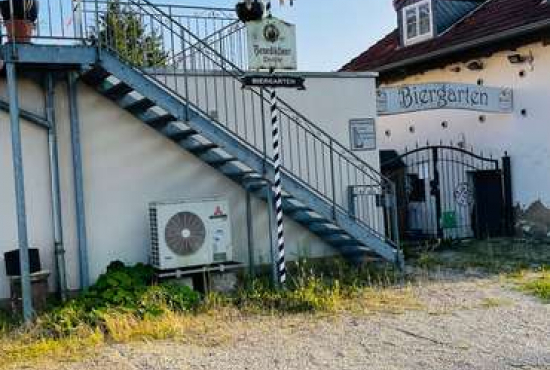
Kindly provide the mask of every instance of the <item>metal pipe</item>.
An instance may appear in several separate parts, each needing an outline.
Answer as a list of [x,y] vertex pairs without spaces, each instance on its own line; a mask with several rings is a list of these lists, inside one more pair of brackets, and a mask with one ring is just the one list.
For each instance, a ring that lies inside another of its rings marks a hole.
[[54,239],[54,248],[57,278],[58,291],[62,300],[65,301],[67,297],[67,285],[66,272],[65,251],[63,237],[60,184],[59,165],[59,156],[58,149],[57,132],[55,116],[55,81],[51,72],[46,75],[46,115],[48,123],[50,127],[48,131],[48,143],[51,187],[52,205],[52,216]]
[[83,170],[81,146],[80,127],[77,97],[77,77],[75,72],[69,72],[68,77],[68,89],[71,137],[72,158],[73,162],[74,190],[75,196],[77,229],[80,276],[80,285],[81,289],[87,289],[89,286],[89,271],[85,209]]
[[7,80],[10,108],[10,113],[13,166],[15,186],[16,206],[16,211],[20,260],[21,282],[23,309],[23,317],[26,322],[30,321],[33,315],[31,286],[30,277],[28,234],[27,226],[24,183],[24,176],[22,152],[22,148],[21,129],[19,115],[19,103],[17,82],[15,65],[12,61],[6,62]]
[[250,277],[255,278],[255,267],[254,244],[253,220],[252,209],[252,197],[249,189],[247,187],[246,192],[246,208],[247,230],[248,247],[249,263],[249,271]]

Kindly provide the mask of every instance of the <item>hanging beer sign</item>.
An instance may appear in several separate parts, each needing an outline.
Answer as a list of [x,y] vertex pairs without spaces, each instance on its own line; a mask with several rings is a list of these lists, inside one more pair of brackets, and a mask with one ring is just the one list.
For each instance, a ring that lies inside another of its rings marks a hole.
[[295,25],[283,21],[273,17],[261,20],[247,23],[249,66],[249,70],[297,70],[296,34]]

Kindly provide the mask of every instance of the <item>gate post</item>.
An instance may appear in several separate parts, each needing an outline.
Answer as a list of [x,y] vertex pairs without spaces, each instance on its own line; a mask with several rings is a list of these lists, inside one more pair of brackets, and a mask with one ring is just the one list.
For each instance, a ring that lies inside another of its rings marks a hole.
[[441,185],[440,179],[440,175],[438,166],[439,158],[438,147],[432,147],[433,172],[434,178],[431,184],[431,195],[435,197],[436,207],[436,218],[437,238],[443,238],[444,234],[443,229],[441,223],[442,213],[442,205],[440,185]]
[[505,152],[505,155],[502,159],[503,176],[504,218],[504,227],[505,235],[510,237],[514,236],[515,232],[514,227],[515,220],[513,198],[512,188],[512,184],[511,159],[507,152]]

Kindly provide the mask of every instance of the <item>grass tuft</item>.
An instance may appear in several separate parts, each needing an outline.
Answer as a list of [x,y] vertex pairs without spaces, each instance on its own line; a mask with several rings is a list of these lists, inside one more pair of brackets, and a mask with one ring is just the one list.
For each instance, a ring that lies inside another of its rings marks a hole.
[[517,274],[512,278],[514,282],[518,285],[520,290],[524,292],[534,296],[540,299],[546,303],[550,303],[550,270],[547,266],[539,272],[524,272]]

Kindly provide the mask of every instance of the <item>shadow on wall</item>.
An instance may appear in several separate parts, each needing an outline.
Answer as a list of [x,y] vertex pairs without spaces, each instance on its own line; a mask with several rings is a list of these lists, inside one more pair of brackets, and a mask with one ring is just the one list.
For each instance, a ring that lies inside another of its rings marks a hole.
[[524,209],[519,205],[516,206],[516,218],[517,216],[516,230],[518,234],[524,237],[539,238],[550,238],[550,208],[547,207],[539,200]]

